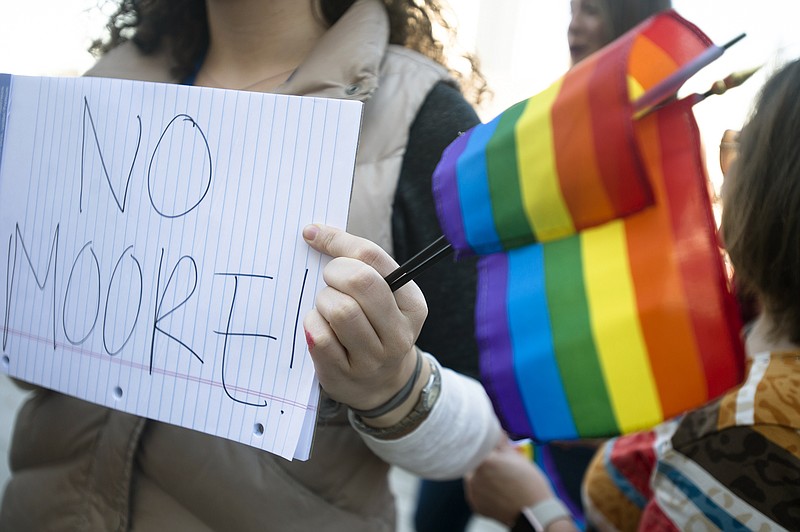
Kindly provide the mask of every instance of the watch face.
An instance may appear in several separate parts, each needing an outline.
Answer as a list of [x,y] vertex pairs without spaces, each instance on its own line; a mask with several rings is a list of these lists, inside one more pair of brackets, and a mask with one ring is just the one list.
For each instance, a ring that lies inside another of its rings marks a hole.
[[438,367],[432,366],[433,371],[428,382],[421,392],[421,405],[425,411],[429,411],[435,403],[440,393],[441,388],[440,383],[441,378]]
[[424,400],[426,410],[431,410],[436,401],[438,397],[438,393],[436,390],[435,392],[427,395],[426,394],[425,401]]

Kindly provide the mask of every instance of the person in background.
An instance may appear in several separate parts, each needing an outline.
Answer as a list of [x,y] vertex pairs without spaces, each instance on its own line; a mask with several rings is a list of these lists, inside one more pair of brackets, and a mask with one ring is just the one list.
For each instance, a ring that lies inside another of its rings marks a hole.
[[[671,0],[570,0],[571,18],[567,32],[567,38],[572,66],[616,39],[650,16],[671,7]],[[442,482],[423,480],[420,485],[415,513],[415,524],[417,532],[462,532],[468,524],[472,513],[464,496],[463,482],[457,480]],[[568,465],[560,473],[562,484],[576,505],[580,507],[579,487],[583,472],[596,446],[596,442],[571,442],[567,445],[556,444],[551,447],[551,454],[558,463]]]
[[[335,257],[323,272],[328,285],[304,321],[309,348],[324,391],[310,460],[292,462],[234,442],[113,410],[38,388],[18,413],[10,454],[11,476],[0,509],[0,530],[159,530],[392,531],[397,519],[387,477],[391,462],[432,478],[458,478],[478,463],[500,436],[499,426],[483,389],[473,380],[441,367],[429,351],[461,371],[477,370],[472,319],[475,285],[474,263],[440,264],[418,279],[428,303],[413,282],[392,294],[381,277],[441,235],[431,191],[431,174],[445,146],[479,120],[459,88],[457,76],[444,65],[444,45],[433,36],[433,26],[443,19],[444,6],[439,0],[120,0],[109,22],[110,38],[94,46],[102,57],[86,75],[266,92],[348,99],[365,102],[347,233],[320,226],[308,226],[303,233],[310,246]],[[474,85],[464,78],[461,87],[482,92],[480,75]]]
[[522,532],[530,530],[554,532],[568,532],[577,530],[566,507],[557,497],[552,488],[550,482],[538,466],[530,460],[506,439],[502,439],[478,469],[466,477],[467,496],[473,510],[478,514],[489,517],[505,525],[515,532]]
[[[739,136],[739,154],[732,163],[723,186],[722,236],[741,287],[756,297],[762,310],[744,342],[748,361],[745,381],[718,399],[652,429],[608,440],[596,454],[583,481],[584,503],[589,526],[599,530],[800,530],[800,289],[800,160],[794,139],[800,134],[800,60],[795,60],[779,70],[766,83],[757,99],[755,111]],[[547,499],[543,477],[524,460],[507,453],[503,462],[494,451],[473,476],[467,488],[476,510],[507,523],[514,512]]]
[[[755,297],[742,289],[735,275],[731,275],[731,284],[738,303],[740,315],[746,332],[753,325],[759,313],[758,303]],[[731,166],[738,154],[738,142],[739,130],[726,129],[721,138],[719,148],[719,155],[720,167],[723,177],[727,176]]]
[[661,11],[671,8],[671,0],[571,0],[570,5],[572,14],[567,35],[572,66],[589,56],[625,33],[649,17]]

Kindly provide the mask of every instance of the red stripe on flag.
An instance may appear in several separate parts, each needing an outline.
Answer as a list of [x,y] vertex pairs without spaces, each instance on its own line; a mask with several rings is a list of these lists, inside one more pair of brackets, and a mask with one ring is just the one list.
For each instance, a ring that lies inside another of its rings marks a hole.
[[[602,178],[615,212],[621,215],[630,214],[652,203],[652,195],[639,158],[638,149],[633,139],[632,110],[628,95],[626,75],[624,69],[619,69],[619,61],[627,55],[633,39],[629,38],[616,41],[609,46],[614,48],[611,53],[597,54],[594,62],[598,63],[590,75],[589,88],[589,101],[592,117],[592,127],[595,153]],[[616,72],[616,79],[599,80],[606,72]]]
[[657,46],[663,50],[679,65],[683,65],[695,58],[714,43],[693,24],[673,11],[667,11],[661,16],[654,17],[641,33],[649,39]]
[[705,172],[698,148],[700,144],[699,133],[691,111],[691,102],[678,101],[655,113],[660,137],[671,141],[662,148],[663,174],[673,176],[703,176],[695,179],[670,179],[664,182],[673,235],[678,247],[679,264],[694,329],[708,384],[708,398],[713,399],[740,382],[743,375],[743,347],[739,337],[741,325],[736,314],[731,312],[735,304],[728,287],[720,250],[716,237],[716,227],[711,210]]

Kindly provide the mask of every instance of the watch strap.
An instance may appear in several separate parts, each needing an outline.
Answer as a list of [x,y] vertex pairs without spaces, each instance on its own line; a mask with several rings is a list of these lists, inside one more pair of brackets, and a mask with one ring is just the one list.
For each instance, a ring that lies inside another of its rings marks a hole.
[[383,404],[370,410],[360,410],[349,406],[350,410],[362,418],[376,418],[386,414],[395,409],[407,400],[410,396],[421,372],[423,356],[418,348],[414,345],[416,357],[415,369],[404,386],[391,398]]
[[549,498],[527,507],[523,508],[522,513],[525,518],[532,526],[536,532],[544,532],[548,525],[557,520],[562,519],[571,519],[571,514],[564,504],[558,498]]
[[364,423],[361,417],[350,408],[348,412],[348,417],[352,425],[360,432],[378,439],[389,440],[398,439],[414,431],[429,415],[438,398],[441,388],[441,375],[438,363],[432,356],[424,355],[430,364],[431,372],[427,382],[421,391],[420,396],[413,409],[402,419],[394,425],[383,428],[372,427]]

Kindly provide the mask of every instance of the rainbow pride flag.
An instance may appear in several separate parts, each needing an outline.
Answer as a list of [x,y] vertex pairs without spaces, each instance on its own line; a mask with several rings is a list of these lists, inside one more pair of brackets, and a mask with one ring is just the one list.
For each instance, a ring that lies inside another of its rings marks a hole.
[[[701,31],[671,10],[646,21],[549,89],[458,138],[444,155],[434,178],[440,219],[447,237],[461,255],[480,253],[475,332],[480,346],[482,380],[506,429],[513,437],[530,437],[537,441],[609,436],[647,428],[716,397],[742,380],[743,358],[736,305],[727,280],[717,239],[698,133],[690,101],[676,100],[635,121],[631,103],[713,46]],[[625,118],[618,129],[582,128],[593,112],[587,95],[615,81],[625,86],[625,100],[614,100],[614,112]],[[513,163],[493,174],[489,147],[506,114],[518,116],[513,134],[497,140]],[[529,233],[500,213],[522,203]],[[559,112],[555,107],[569,78],[590,80],[572,91]],[[542,117],[523,137],[519,135],[529,108]],[[501,189],[489,184],[495,178],[517,183]],[[538,173],[518,169],[537,160]],[[615,153],[597,149],[599,145],[619,147]],[[552,133],[559,130],[576,131],[575,136]],[[607,138],[614,134],[624,137],[616,143]],[[535,199],[517,201],[524,193]],[[485,159],[476,156],[482,144]],[[574,113],[565,111],[574,100]]]
[[645,91],[671,76],[679,80],[683,67],[690,68],[694,59],[708,56],[709,61],[722,53],[699,30],[671,10],[639,26],[578,65],[543,92],[513,106],[488,123],[480,124],[459,137],[446,149],[434,175],[434,191],[444,232],[458,255],[495,253],[535,242],[549,242],[639,211],[654,202],[635,132],[633,101]]

